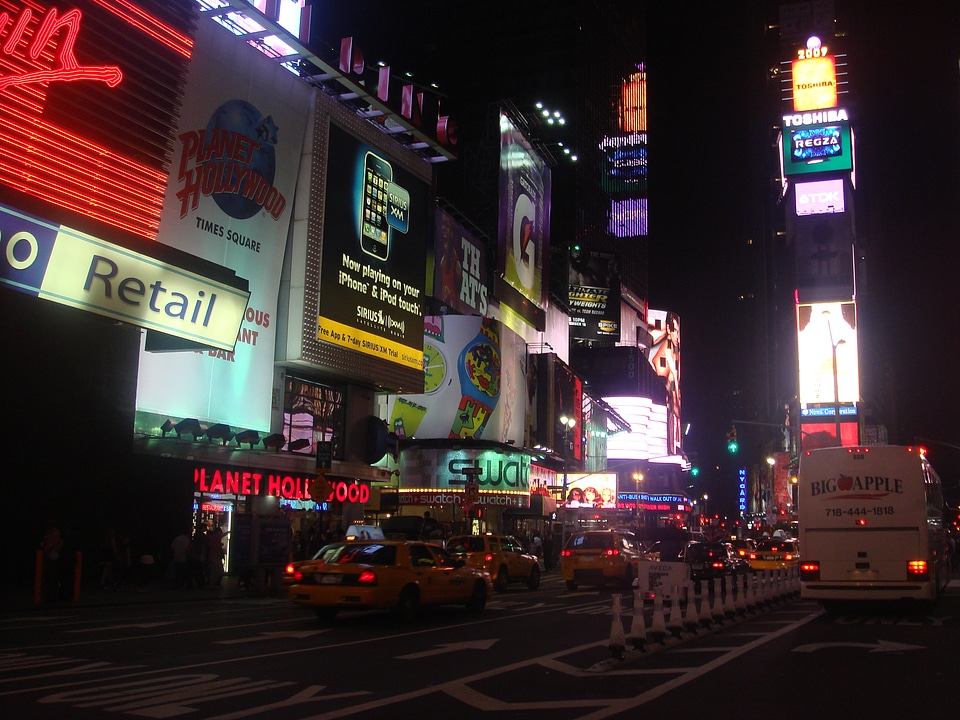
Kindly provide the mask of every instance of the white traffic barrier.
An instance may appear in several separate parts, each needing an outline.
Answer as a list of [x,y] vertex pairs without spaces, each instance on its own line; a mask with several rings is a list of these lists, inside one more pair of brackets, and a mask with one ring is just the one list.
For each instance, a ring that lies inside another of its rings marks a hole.
[[735,617],[736,613],[733,597],[733,576],[731,575],[721,581],[721,584],[725,584],[726,588],[724,595],[723,611],[727,618],[731,618]]
[[661,593],[657,592],[654,597],[654,605],[650,629],[647,636],[654,642],[663,642],[666,635],[666,627],[664,615],[663,598]]
[[707,589],[707,581],[703,580],[700,584],[701,589],[700,594],[699,619],[702,627],[709,628],[713,621],[713,617],[709,607],[709,595]]
[[623,625],[621,615],[621,594],[612,594],[612,622],[608,646],[613,657],[622,660],[625,646],[625,638]]
[[684,615],[683,625],[685,630],[689,632],[696,632],[700,620],[697,609],[697,606],[694,589],[696,584],[692,581],[688,581],[687,586],[687,600]]
[[745,615],[747,611],[746,596],[746,574],[740,574],[738,582],[734,608],[737,615]]
[[671,607],[666,625],[668,631],[675,636],[679,636],[683,628],[682,617],[680,607],[680,588],[675,585],[672,589]]
[[630,635],[631,643],[635,649],[642,650],[646,640],[647,630],[646,632],[643,602],[643,592],[638,589],[634,591],[634,597],[633,614],[631,624]]
[[764,602],[768,605],[772,604],[774,600],[773,585],[773,574],[772,570],[764,570]]
[[714,592],[711,610],[711,615],[716,622],[722,622],[725,616],[722,601],[722,594],[720,585],[721,581],[719,578],[713,578],[713,588]]

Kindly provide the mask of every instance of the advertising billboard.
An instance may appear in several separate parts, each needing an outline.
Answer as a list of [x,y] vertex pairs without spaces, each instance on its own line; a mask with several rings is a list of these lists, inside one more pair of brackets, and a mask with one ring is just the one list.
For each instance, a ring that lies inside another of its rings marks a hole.
[[784,175],[791,176],[818,173],[850,171],[853,167],[853,154],[852,133],[848,120],[832,123],[784,127],[782,141],[782,152]]
[[797,182],[794,187],[796,216],[800,216],[839,213],[845,212],[844,182],[841,178],[823,181],[805,182]]
[[547,258],[549,253],[550,229],[551,171],[539,154],[534,150],[530,142],[504,111],[500,114],[499,224],[499,255],[498,270],[507,285],[541,311],[545,303]]
[[488,267],[488,254],[486,245],[466,229],[447,212],[440,208],[436,209],[433,294],[444,305],[458,313],[486,315],[489,309],[490,281]]
[[608,228],[608,233],[613,236],[619,238],[639,237],[648,235],[648,221],[647,198],[626,198],[622,199],[612,198],[610,208]]
[[430,187],[382,151],[367,144],[331,122],[328,142],[317,340],[403,367],[420,370],[423,362],[423,312]]
[[621,85],[621,91],[619,113],[620,130],[624,133],[645,133],[647,129],[647,104],[646,75],[644,63],[639,63],[636,72],[630,73]]
[[677,313],[660,310],[649,309],[647,319],[651,340],[647,355],[649,361],[655,372],[664,380],[670,411],[668,442],[671,454],[679,454],[682,435],[680,431],[681,406],[680,383],[680,321]]
[[793,110],[799,112],[837,107],[837,82],[835,57],[828,55],[817,57],[806,57],[793,60],[792,67]]
[[592,473],[590,474],[568,474],[565,479],[567,495],[562,501],[562,505],[569,508],[617,508],[617,473]]
[[801,303],[797,305],[798,350],[799,370],[799,400],[801,404],[830,403],[855,403],[859,401],[859,368],[856,307],[855,302],[824,302],[820,303]]
[[627,134],[604,137],[599,144],[601,164],[600,173],[601,190],[608,193],[621,193],[644,194],[646,190],[648,168],[647,147],[647,132],[635,132]]
[[126,3],[77,0],[68,3],[41,1],[0,3],[3,65],[0,75],[0,186],[5,188],[3,201],[44,218],[110,239],[108,233],[118,231],[152,241],[156,235],[185,74],[192,50],[191,27],[197,10],[194,0],[141,0],[134,14],[123,7]]
[[568,288],[569,330],[571,338],[592,340],[601,339],[620,341],[620,313],[621,281],[618,258],[614,253],[593,252],[576,248],[570,251],[568,267]]
[[426,317],[422,336],[423,352],[424,394],[387,395],[387,422],[391,431],[404,438],[471,438],[523,444],[523,423],[526,411],[522,362],[526,347],[521,339],[496,320],[474,316],[445,315]]
[[607,457],[612,460],[645,460],[653,458],[662,458],[672,453],[668,453],[668,411],[665,405],[643,397],[620,397],[604,396],[604,400],[630,425],[630,432],[618,432],[607,437]]
[[145,343],[140,358],[137,409],[146,412],[218,422],[265,432],[270,429],[279,282],[288,234],[306,124],[314,91],[299,79],[209,19],[200,18],[177,134],[177,139],[157,237],[160,242],[227,267],[249,282],[250,298],[234,351],[156,353]]

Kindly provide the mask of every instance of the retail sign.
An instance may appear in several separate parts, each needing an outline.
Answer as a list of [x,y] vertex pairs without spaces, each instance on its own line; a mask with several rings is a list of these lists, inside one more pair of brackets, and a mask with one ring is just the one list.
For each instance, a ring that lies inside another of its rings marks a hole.
[[[216,494],[259,496],[273,496],[288,500],[317,501],[310,495],[309,488],[315,477],[250,470],[232,470],[214,467],[200,466],[194,469],[194,484],[196,492]],[[330,494],[326,501],[353,502],[364,504],[370,500],[370,485],[357,482],[347,482],[326,478],[330,486]]]
[[0,205],[0,283],[20,292],[224,350],[233,350],[249,297],[249,292],[213,280],[62,225],[56,225]]
[[399,505],[454,505],[466,507],[476,505],[492,507],[502,507],[525,508],[529,507],[529,495],[522,495],[503,493],[481,493],[475,501],[467,496],[466,491],[449,490],[445,491],[429,490],[408,491],[400,490],[399,495]]

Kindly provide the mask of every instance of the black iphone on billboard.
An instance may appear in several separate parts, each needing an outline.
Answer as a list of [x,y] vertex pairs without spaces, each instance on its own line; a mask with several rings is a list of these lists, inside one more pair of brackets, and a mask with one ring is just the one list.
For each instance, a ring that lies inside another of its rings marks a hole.
[[360,212],[360,245],[364,252],[380,260],[386,260],[389,254],[391,231],[388,221],[388,198],[387,191],[392,179],[392,168],[388,161],[371,152],[366,152],[364,162],[363,188]]

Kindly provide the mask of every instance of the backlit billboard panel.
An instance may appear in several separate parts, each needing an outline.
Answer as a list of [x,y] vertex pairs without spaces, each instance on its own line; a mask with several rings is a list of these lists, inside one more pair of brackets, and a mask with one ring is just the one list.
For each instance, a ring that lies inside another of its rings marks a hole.
[[410,369],[422,369],[423,322],[429,186],[388,155],[332,123],[329,128],[323,238],[317,340]]
[[459,313],[487,315],[489,307],[490,287],[487,246],[449,213],[439,208],[436,210],[433,288],[433,294],[444,305]]
[[850,171],[853,166],[853,151],[851,129],[848,121],[840,121],[833,123],[784,127],[782,144],[784,172],[786,176],[831,172]]
[[[551,171],[529,141],[504,111],[500,116],[499,223],[499,271],[506,284],[541,312],[545,303],[547,258],[549,253],[550,225]],[[511,305],[509,298],[501,298]]]
[[820,403],[855,403],[859,401],[859,369],[856,306],[854,302],[822,302],[797,305],[798,348],[799,372],[799,400],[801,405]]
[[137,408],[142,411],[266,431],[270,429],[280,275],[291,221],[305,129],[314,91],[299,79],[209,19],[201,18],[177,132],[176,144],[157,238],[160,242],[227,267],[249,282],[250,298],[234,351],[155,353],[141,350]]
[[839,213],[845,212],[844,184],[842,178],[822,181],[796,183],[794,187],[796,216],[800,216]]
[[580,249],[570,251],[568,270],[568,299],[570,336],[579,339],[602,339],[620,341],[620,312],[621,282],[618,259],[613,253],[592,252]]
[[627,193],[639,195],[646,193],[648,168],[647,132],[635,132],[627,134],[604,137],[599,144],[601,162],[600,173],[600,181],[602,190],[609,193]]
[[837,82],[835,57],[829,56],[795,59],[792,64],[793,108],[796,112],[837,107]]

